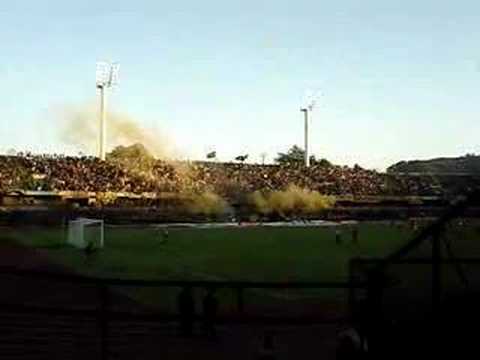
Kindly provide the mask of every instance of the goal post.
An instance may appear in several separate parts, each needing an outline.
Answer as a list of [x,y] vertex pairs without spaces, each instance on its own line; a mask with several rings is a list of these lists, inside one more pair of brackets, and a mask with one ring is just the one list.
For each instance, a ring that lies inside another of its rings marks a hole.
[[68,228],[67,243],[75,247],[82,249],[86,248],[90,244],[97,248],[104,248],[104,220],[83,218],[79,218],[74,220],[69,221]]

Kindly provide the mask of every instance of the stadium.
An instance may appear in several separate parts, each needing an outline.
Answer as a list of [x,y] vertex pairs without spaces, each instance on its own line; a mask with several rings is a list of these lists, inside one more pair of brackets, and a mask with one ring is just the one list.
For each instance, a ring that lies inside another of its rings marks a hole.
[[[299,46],[279,34],[278,24],[299,25],[305,31],[319,23],[309,11],[298,14],[277,4],[254,11],[220,9],[205,3],[205,9],[188,10],[189,16],[208,9],[209,26],[171,9],[170,16],[181,16],[167,28],[159,28],[159,18],[110,10],[99,15],[67,15],[67,21],[51,14],[46,37],[79,46],[67,66],[43,50],[29,57],[53,60],[37,79],[43,90],[18,92],[23,106],[0,106],[8,120],[0,140],[0,358],[5,359],[235,359],[384,359],[456,356],[475,351],[475,340],[480,290],[480,157],[468,151],[476,148],[475,130],[459,132],[474,123],[456,107],[445,109],[421,92],[426,85],[387,70],[397,61],[372,59],[371,39],[380,41],[382,30],[367,34],[365,43],[347,38],[361,57],[340,55],[341,43],[325,41],[337,60],[309,59],[322,48],[308,45],[298,31],[290,30]],[[110,37],[112,53],[126,61],[122,71],[132,88],[118,86],[120,63],[98,60],[95,78],[85,80],[85,64],[93,65],[92,51],[109,53],[100,43],[109,22],[123,35]],[[151,129],[146,119],[124,115],[130,107],[149,119],[158,105],[168,120],[154,120],[155,125],[175,125],[182,145],[196,155],[179,155],[172,138]],[[56,119],[32,126],[35,112],[51,103],[89,99],[95,94],[95,106],[54,109]],[[333,85],[331,98],[324,100],[317,91],[307,91],[302,101],[290,100],[299,89],[311,88],[298,77],[319,77]],[[365,16],[357,29],[354,16],[337,9],[331,27],[346,26],[343,15],[351,19],[350,37],[375,20]],[[249,42],[271,26],[274,36],[259,48]],[[158,40],[165,31],[172,53],[158,53]],[[376,73],[368,82],[359,76],[357,61]],[[199,36],[183,33],[177,24],[197,24]],[[65,29],[81,24],[89,36],[60,31],[54,26]],[[425,64],[413,56],[426,45],[415,42],[411,61],[424,69]],[[223,32],[238,40],[241,57]],[[250,23],[237,14],[255,18],[255,31],[250,33]],[[26,38],[33,47],[36,31],[26,30]],[[317,75],[321,64],[333,71],[329,75]],[[450,112],[460,119],[458,128],[451,127]],[[397,47],[386,44],[386,60]],[[375,167],[371,159],[383,159],[382,168]],[[430,120],[420,124],[420,116],[429,113]],[[24,73],[17,69],[12,78],[21,79]],[[358,117],[359,126],[344,120]],[[432,106],[425,112],[422,101]],[[343,58],[349,65],[341,71]],[[394,34],[405,34],[403,26]],[[403,39],[416,39],[417,33]],[[135,30],[124,19],[136,24]]]
[[[432,249],[427,242],[439,225],[448,248],[446,261],[455,262],[457,270],[442,269],[443,296],[465,292],[457,277],[467,282],[467,290],[474,286],[475,250],[471,243],[477,237],[478,198],[471,195],[459,214],[442,219],[465,193],[475,192],[477,180],[473,175],[388,173],[324,164],[307,167],[297,162],[275,165],[209,162],[177,162],[155,159],[140,144],[113,150],[104,162],[95,157],[80,157],[22,154],[0,157],[3,285],[14,290],[4,301],[8,314],[4,316],[7,326],[22,327],[21,323],[35,314],[33,327],[52,340],[60,336],[85,337],[84,351],[78,353],[79,358],[97,352],[104,358],[130,354],[136,347],[123,348],[120,344],[130,331],[136,332],[138,341],[149,350],[159,330],[177,356],[191,356],[182,352],[176,329],[179,289],[192,288],[198,301],[214,287],[218,303],[216,333],[225,341],[241,341],[234,348],[249,344],[245,351],[252,352],[258,339],[273,331],[278,342],[287,341],[294,354],[311,353],[317,344],[310,336],[322,338],[321,353],[340,356],[346,333],[338,332],[351,322],[352,311],[363,297],[360,282],[368,280],[365,268],[377,265],[416,236],[425,241],[400,261],[410,266],[390,265],[388,275],[402,281],[402,288],[388,287],[384,306],[395,320],[419,316],[398,309],[399,302],[410,301],[420,308],[431,309],[425,292],[435,277],[431,267]],[[100,336],[85,336],[77,329],[68,335],[44,317],[50,314],[66,328],[78,323],[87,329],[96,329],[96,307],[105,306],[109,321],[100,319]],[[194,349],[219,356],[223,354],[207,340],[207,345],[195,344]],[[469,275],[458,257],[467,256]],[[22,330],[26,339],[39,336]],[[92,340],[104,339],[98,347]],[[53,297],[42,295],[50,292],[57,294]],[[12,339],[20,336],[13,331]]]

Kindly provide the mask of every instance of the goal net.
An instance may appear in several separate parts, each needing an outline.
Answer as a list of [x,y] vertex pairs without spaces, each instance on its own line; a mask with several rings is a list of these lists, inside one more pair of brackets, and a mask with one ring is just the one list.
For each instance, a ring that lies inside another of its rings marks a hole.
[[67,243],[75,247],[82,249],[86,248],[90,244],[96,248],[103,248],[104,244],[104,224],[103,220],[92,219],[84,218],[80,218],[75,220],[69,221],[68,226],[68,232]]

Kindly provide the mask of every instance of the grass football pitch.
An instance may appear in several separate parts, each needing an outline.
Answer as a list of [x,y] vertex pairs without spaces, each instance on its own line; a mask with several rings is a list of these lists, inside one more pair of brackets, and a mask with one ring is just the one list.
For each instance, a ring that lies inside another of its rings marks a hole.
[[11,229],[9,237],[22,244],[32,248],[39,249],[54,261],[67,266],[82,274],[105,277],[148,279],[165,279],[188,280],[208,277],[229,280],[278,281],[319,281],[344,280],[347,273],[348,259],[356,256],[379,257],[385,256],[405,243],[411,237],[411,231],[406,225],[394,226],[382,223],[359,224],[358,242],[353,241],[352,226],[339,226],[341,242],[337,243],[335,234],[337,227],[259,227],[215,228],[169,228],[167,237],[162,230],[154,227],[105,227],[105,247],[93,255],[87,262],[83,252],[66,244],[66,228],[37,228]]
[[[88,258],[83,252],[66,244],[67,230],[63,228],[22,228],[8,229],[8,239],[38,251],[52,262],[62,265],[77,273],[98,277],[130,279],[201,280],[266,281],[346,281],[348,274],[348,262],[353,257],[384,257],[405,244],[415,232],[405,223],[359,223],[358,241],[354,242],[351,225],[308,227],[260,227],[190,228],[170,227],[167,238],[162,229],[154,227],[125,226],[117,227],[105,226],[105,247]],[[300,291],[251,291],[247,300],[251,303],[271,305],[285,300],[314,298],[332,302],[339,301],[345,304],[346,290],[319,289]],[[149,306],[173,309],[178,289],[130,289],[117,289]],[[457,256],[480,256],[480,247],[474,239],[478,237],[477,225],[472,223],[460,229],[453,229],[448,233],[456,239],[453,248]],[[412,283],[415,291],[427,290],[431,274],[423,268],[402,267],[398,274],[407,280],[407,288],[403,289],[403,293],[410,293],[408,288]],[[232,306],[235,301],[232,292],[222,290],[219,294],[223,299],[223,303]],[[416,253],[425,256],[431,253],[430,245],[427,241]],[[456,270],[443,271],[447,279],[451,277],[453,283],[457,284]],[[336,243],[336,229],[340,229],[341,241]]]

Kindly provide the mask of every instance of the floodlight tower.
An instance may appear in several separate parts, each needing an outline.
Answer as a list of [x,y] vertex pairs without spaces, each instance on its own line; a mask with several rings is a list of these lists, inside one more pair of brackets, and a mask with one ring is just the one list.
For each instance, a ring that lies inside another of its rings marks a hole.
[[309,113],[311,113],[316,103],[316,95],[311,94],[307,96],[306,105],[299,110],[304,113],[304,163],[307,168],[310,164],[309,155]]
[[119,65],[118,63],[98,62],[96,72],[96,88],[100,90],[100,108],[99,110],[100,122],[99,141],[98,156],[101,160],[105,160],[106,148],[106,120],[107,122],[106,113],[107,102],[106,95],[106,89],[110,89],[118,84],[118,77]]

